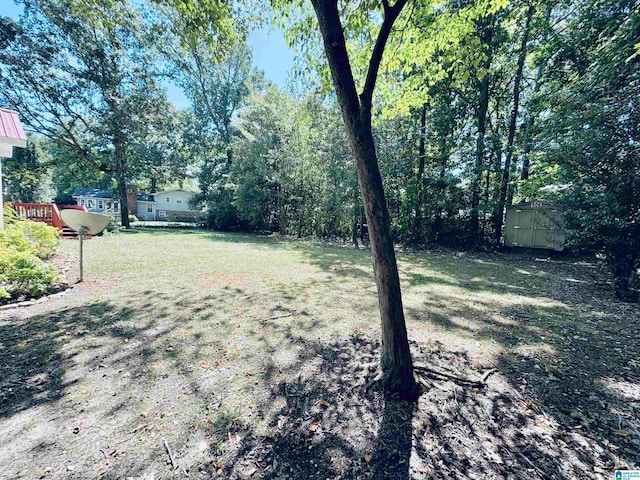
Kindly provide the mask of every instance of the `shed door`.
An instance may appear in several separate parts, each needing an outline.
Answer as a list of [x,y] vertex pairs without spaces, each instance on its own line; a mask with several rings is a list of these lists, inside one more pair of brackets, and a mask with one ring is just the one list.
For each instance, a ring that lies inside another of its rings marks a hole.
[[539,248],[548,248],[550,249],[554,247],[553,234],[554,224],[551,216],[555,212],[546,210],[536,210],[536,213],[534,217],[534,226],[532,234],[532,246]]
[[532,234],[534,230],[535,216],[535,210],[515,209],[512,222],[512,229],[513,229],[511,246],[521,246],[528,247],[532,245]]

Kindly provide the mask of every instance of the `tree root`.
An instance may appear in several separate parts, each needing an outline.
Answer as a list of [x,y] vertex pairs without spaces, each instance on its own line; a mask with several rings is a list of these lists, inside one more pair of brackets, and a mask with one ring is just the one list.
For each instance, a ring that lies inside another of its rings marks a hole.
[[[416,383],[424,392],[428,391],[431,387],[424,377],[427,377],[436,380],[449,380],[460,385],[474,388],[483,389],[487,387],[487,378],[499,370],[492,368],[484,372],[480,380],[475,380],[459,376],[432,368],[420,363],[414,363],[414,378]],[[365,392],[369,391],[372,386],[382,381],[383,377],[383,372],[379,370],[373,379],[368,381],[364,387]]]
[[[428,377],[438,380],[446,379],[462,385],[481,389],[486,388],[487,384],[486,381],[489,376],[497,371],[496,369],[491,369],[484,373],[480,380],[474,380],[455,375],[432,368],[420,363],[415,363],[413,369]],[[426,383],[420,378],[420,382],[426,389]]]
[[364,388],[364,391],[367,392],[374,384],[378,383],[382,380],[383,376],[383,372],[379,370],[375,377],[368,382],[367,383]]

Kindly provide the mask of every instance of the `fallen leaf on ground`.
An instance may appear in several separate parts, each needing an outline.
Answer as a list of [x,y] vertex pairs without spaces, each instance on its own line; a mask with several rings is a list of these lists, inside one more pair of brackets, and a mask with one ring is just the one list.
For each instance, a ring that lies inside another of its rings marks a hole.
[[135,433],[139,431],[141,431],[150,427],[149,426],[148,424],[139,424],[133,431],[133,433]]
[[314,432],[318,429],[319,425],[319,422],[314,422],[310,425],[309,430],[313,432]]
[[142,411],[140,415],[145,418],[147,418],[149,414],[148,412],[144,411]]
[[319,404],[324,406],[327,407],[331,406],[329,405],[331,404],[327,401],[325,400],[321,400],[320,399]]
[[631,434],[627,431],[622,429],[617,429],[619,430],[615,430],[614,433],[621,436],[628,436]]
[[47,467],[40,476],[39,478],[43,478],[53,473],[54,471],[55,470],[51,467]]
[[372,459],[372,454],[368,453],[367,452],[364,456],[364,460],[369,464]]

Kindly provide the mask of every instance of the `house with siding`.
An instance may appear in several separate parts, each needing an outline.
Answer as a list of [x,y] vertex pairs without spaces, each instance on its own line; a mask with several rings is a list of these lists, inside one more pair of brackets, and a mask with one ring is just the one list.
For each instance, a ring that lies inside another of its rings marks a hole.
[[140,193],[136,195],[136,206],[135,211],[138,218],[145,221],[197,221],[200,217],[199,211],[190,207],[190,202],[194,193],[181,189],[174,189],[165,191],[153,193]]
[[105,214],[110,215],[120,215],[120,203],[118,199],[114,197],[114,193],[112,190],[83,187],[76,187],[72,196],[76,201],[77,205],[84,206],[88,212]]

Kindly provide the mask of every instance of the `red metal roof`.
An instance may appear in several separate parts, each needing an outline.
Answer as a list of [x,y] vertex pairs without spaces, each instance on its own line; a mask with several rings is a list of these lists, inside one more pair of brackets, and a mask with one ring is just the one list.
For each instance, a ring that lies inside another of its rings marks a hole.
[[0,108],[0,140],[21,146],[25,144],[27,138],[16,111]]

